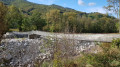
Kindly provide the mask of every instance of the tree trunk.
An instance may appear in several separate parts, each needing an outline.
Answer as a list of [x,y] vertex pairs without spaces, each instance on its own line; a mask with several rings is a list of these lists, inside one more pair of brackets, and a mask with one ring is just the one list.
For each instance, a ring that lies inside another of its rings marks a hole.
[[119,34],[120,32],[120,0],[119,1],[119,13],[118,11],[119,17]]

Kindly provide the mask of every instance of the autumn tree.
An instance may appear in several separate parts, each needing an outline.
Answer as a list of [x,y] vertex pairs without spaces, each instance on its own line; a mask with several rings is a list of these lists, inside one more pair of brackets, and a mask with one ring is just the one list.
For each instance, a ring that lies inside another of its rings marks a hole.
[[1,1],[0,4],[0,41],[2,37],[5,32],[6,32],[7,28],[7,22],[5,20],[6,14],[8,9],[7,6],[5,6]]
[[60,14],[60,10],[54,9],[52,11],[51,9],[48,13],[47,11],[46,15],[47,24],[46,29],[47,27],[50,31],[54,32],[52,31],[59,31],[61,27],[60,24],[61,26],[60,22],[61,18]]
[[65,22],[64,26],[65,24],[64,28],[65,26],[65,32],[71,32],[75,31],[76,26],[77,14],[74,12],[66,12],[64,14],[63,12],[64,19],[64,24]]

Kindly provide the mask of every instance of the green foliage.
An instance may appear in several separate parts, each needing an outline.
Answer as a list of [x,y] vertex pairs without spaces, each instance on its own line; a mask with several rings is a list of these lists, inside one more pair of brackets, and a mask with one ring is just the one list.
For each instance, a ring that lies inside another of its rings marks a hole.
[[[60,10],[54,9],[55,10],[51,10],[47,13],[46,14],[47,25],[44,27],[44,30],[48,31],[59,32],[68,32],[73,33],[71,32],[78,33],[114,33],[118,31],[116,25],[115,21],[116,22],[119,20],[114,19],[116,18],[110,17],[107,15],[103,15],[99,13],[91,14],[89,14],[89,17],[84,16],[80,17],[80,16],[76,14],[78,13],[72,12],[68,12],[60,13]],[[97,18],[96,16],[97,14]]]
[[36,30],[36,26],[31,22],[30,21],[32,20],[28,19],[30,18],[24,17],[22,21],[22,27],[21,25],[22,31],[27,31]]
[[65,32],[72,32],[76,30],[73,28],[76,28],[76,23],[77,19],[75,18],[77,18],[77,14],[74,12],[67,12],[63,13],[64,22],[64,26]]
[[[59,31],[61,26],[60,21],[61,19],[60,10],[54,9],[52,10],[51,10],[47,13],[46,14],[47,25],[46,26],[44,29],[50,31],[52,32]],[[48,29],[46,29],[46,28],[47,28]]]
[[111,65],[111,66],[115,67],[120,65],[120,62],[115,60],[110,63]]
[[46,20],[41,18],[41,13],[40,13],[36,11],[36,12],[33,13],[30,19],[32,24],[35,25],[37,30],[43,30],[43,28],[46,24],[45,21]]
[[56,59],[54,59],[53,62],[53,64],[54,62],[53,67],[62,67],[62,64],[60,60]]
[[12,5],[13,6],[9,6],[8,12],[6,18],[9,25],[9,28],[14,28],[12,29],[19,28],[19,31],[22,31],[21,27],[22,23],[22,14],[19,9]]
[[113,46],[117,46],[119,49],[120,45],[120,38],[116,38],[118,39],[113,39],[112,42]]
[[45,20],[41,18],[41,14],[37,12],[33,13],[33,15],[31,16],[27,16],[21,13],[21,10],[20,10],[14,6],[12,6],[14,5],[10,6],[8,11],[6,19],[9,25],[9,28],[12,29],[17,29],[18,27],[19,31],[24,31],[37,30],[44,30],[42,28],[46,25]]
[[[50,67],[50,63],[48,62],[43,62],[41,66],[42,67]],[[39,66],[38,65],[38,67],[39,67]]]
[[112,47],[112,44],[108,43],[104,43],[99,46],[102,48],[102,51],[95,54],[96,53],[92,53],[86,54],[87,53],[83,54],[83,56],[78,59],[77,57],[76,60],[74,62],[78,63],[76,64],[80,66],[78,67],[84,67],[88,66],[93,67],[119,67],[120,65],[120,50],[118,48],[114,47]]
[[103,49],[100,50],[100,52],[94,53],[84,53],[80,56],[75,58],[74,60],[70,59],[68,59],[65,63],[63,58],[60,58],[60,55],[62,54],[59,53],[60,51],[55,54],[55,56],[53,57],[55,57],[53,61],[53,66],[56,67],[120,67],[120,49],[115,47],[112,47],[112,43],[117,44],[113,42],[111,43],[103,43],[99,46]]
[[7,12],[8,8],[7,6],[6,6],[1,2],[0,3],[0,42],[4,33],[5,34],[8,29],[7,25],[8,27],[7,23],[8,24],[6,21],[6,17],[5,19],[6,15]]

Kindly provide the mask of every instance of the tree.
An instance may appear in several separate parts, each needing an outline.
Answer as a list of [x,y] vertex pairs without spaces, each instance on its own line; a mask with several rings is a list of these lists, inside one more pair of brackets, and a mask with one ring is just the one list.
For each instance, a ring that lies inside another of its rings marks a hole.
[[5,32],[6,32],[7,28],[7,22],[5,20],[6,14],[8,9],[7,6],[5,6],[1,1],[0,4],[0,41],[2,37]]
[[36,30],[36,26],[33,24],[28,16],[26,16],[28,17],[24,16],[22,22],[22,27],[21,25],[22,31],[27,31]]
[[20,32],[21,30],[22,32],[22,27],[21,29],[22,23],[22,14],[19,9],[12,5],[12,6],[9,7],[7,15],[7,21],[9,24],[9,28],[13,28],[14,29],[18,28]]
[[61,28],[60,20],[61,20],[60,10],[54,9],[52,10],[51,10],[48,12],[46,14],[47,26],[46,27],[50,30],[48,31],[56,32],[54,31],[59,31]]
[[[114,13],[118,15],[117,16],[119,19],[119,26],[120,24],[120,0],[107,0],[108,4],[107,8],[106,6],[105,8],[109,10],[110,11],[116,12]],[[120,32],[120,25],[119,27],[119,34]]]
[[39,30],[43,30],[43,28],[46,24],[45,21],[46,20],[41,18],[41,13],[40,13],[36,11],[32,14],[31,19],[31,23],[36,26],[36,29]]
[[75,31],[76,26],[77,14],[74,12],[66,12],[64,13],[63,14],[64,18],[65,22],[64,20],[65,26],[65,32],[67,32],[67,33]]

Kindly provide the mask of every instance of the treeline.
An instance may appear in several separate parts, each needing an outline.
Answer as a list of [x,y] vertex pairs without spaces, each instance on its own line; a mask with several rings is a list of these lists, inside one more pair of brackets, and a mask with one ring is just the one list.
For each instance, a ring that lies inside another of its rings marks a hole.
[[55,10],[50,10],[50,11],[46,13],[46,15],[47,25],[42,29],[47,31],[51,30],[55,32],[69,32],[73,33],[71,32],[75,33],[73,32],[78,33],[110,33],[117,32],[117,28],[116,26],[117,20],[113,17],[107,16],[109,15],[104,15],[99,13],[95,13],[89,14],[85,16],[84,14],[83,16],[76,14],[78,13],[72,12],[67,12],[61,13],[60,10],[59,10],[53,9]]
[[[14,5],[10,5],[12,6],[8,6],[7,13],[5,19],[7,23],[8,27],[8,29],[19,29],[19,31],[25,31],[38,30],[54,32],[58,32],[71,33],[113,33],[118,32],[117,27],[118,23],[117,25],[118,20],[115,18],[111,16],[103,14],[97,13],[91,13],[87,14],[89,13],[84,14],[77,11],[65,11],[65,12],[61,10],[57,9],[53,9],[49,10],[44,13],[42,13],[37,10],[35,10],[29,13],[25,13],[23,10],[23,9],[15,7]],[[81,15],[82,14],[84,15]]]

